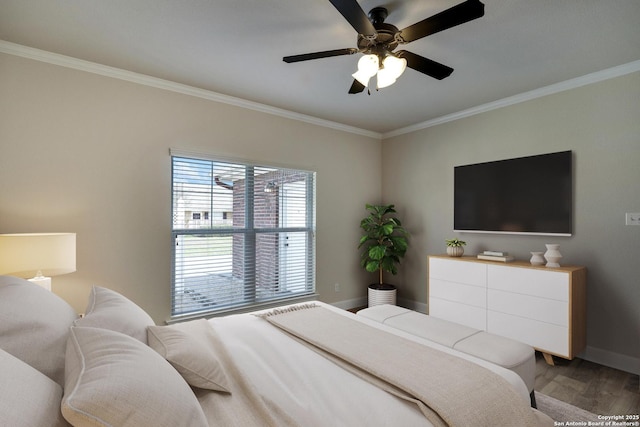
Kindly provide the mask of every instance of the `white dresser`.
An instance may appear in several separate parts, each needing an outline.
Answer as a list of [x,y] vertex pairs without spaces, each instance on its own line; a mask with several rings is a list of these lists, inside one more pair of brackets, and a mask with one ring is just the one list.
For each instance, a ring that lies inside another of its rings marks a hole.
[[428,256],[429,282],[428,287],[429,315],[521,341],[530,345],[542,352],[547,362],[552,363],[552,354],[570,360],[586,347],[586,267],[566,266],[558,268],[535,267],[526,262],[515,262],[505,263],[479,260],[474,257],[450,257],[446,256]]

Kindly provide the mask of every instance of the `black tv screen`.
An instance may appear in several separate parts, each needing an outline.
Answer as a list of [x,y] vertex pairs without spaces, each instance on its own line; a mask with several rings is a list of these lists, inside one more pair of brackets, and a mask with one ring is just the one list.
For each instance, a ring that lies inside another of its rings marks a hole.
[[454,230],[464,232],[484,232],[517,234],[572,235],[572,151],[563,151],[554,153],[454,167]]

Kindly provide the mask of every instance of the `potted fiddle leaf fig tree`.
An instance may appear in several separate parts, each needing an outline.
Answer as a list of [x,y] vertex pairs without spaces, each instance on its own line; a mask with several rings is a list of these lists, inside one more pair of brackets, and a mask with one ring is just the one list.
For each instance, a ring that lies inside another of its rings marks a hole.
[[362,250],[361,255],[361,265],[366,271],[378,274],[378,282],[368,286],[369,306],[386,303],[395,304],[396,296],[396,286],[383,282],[383,272],[397,274],[400,261],[407,251],[409,234],[402,225],[401,221],[394,215],[396,211],[393,204],[389,205],[373,205],[367,204],[366,208],[369,212],[368,216],[361,220],[360,227],[364,232],[357,247]]

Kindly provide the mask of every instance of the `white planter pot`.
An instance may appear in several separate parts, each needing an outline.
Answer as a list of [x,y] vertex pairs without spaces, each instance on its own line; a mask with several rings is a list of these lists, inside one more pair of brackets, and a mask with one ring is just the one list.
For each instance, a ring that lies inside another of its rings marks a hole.
[[464,248],[461,246],[448,246],[446,250],[447,254],[452,257],[461,257],[464,253]]
[[377,285],[370,285],[368,289],[368,307],[385,304],[396,305],[396,297],[397,289],[391,285],[387,285],[392,289],[376,289],[375,286]]

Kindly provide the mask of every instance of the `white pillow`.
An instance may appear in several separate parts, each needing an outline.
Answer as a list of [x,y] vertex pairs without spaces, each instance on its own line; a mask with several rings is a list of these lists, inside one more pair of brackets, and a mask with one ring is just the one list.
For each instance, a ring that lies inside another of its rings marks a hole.
[[190,385],[200,388],[230,393],[227,377],[216,355],[216,351],[213,339],[213,332],[208,322],[203,319],[168,326],[148,326],[148,345],[169,361]]
[[94,286],[91,291],[89,301],[84,318],[77,319],[74,325],[102,328],[120,332],[135,338],[146,344],[147,342],[147,327],[155,324],[152,318],[140,307],[122,295],[110,289]]
[[19,359],[0,349],[0,377],[2,381],[0,388],[0,417],[2,425],[14,427],[70,427],[61,415],[60,404],[62,397],[62,387],[51,379]]
[[0,276],[0,348],[13,355],[49,377],[60,385],[64,384],[64,357],[69,328],[77,317],[75,310],[58,296],[29,281],[9,276]]
[[139,427],[146,426],[160,427],[193,426],[208,426],[205,416],[191,388],[169,363],[153,350],[139,341],[120,333],[106,329],[86,327],[71,327],[67,349],[64,396],[62,402],[62,413],[68,422],[76,427],[95,426]]

